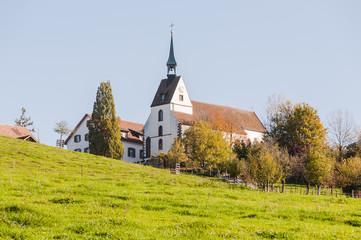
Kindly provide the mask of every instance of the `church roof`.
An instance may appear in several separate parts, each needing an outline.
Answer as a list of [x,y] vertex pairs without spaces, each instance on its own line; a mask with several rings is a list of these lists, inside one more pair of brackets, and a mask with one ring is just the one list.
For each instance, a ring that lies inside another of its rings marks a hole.
[[193,109],[193,115],[173,111],[173,113],[179,122],[184,124],[189,125],[201,120],[208,122],[214,122],[217,115],[221,116],[227,123],[233,123],[235,128],[235,132],[242,134],[246,134],[245,130],[260,132],[265,132],[266,130],[261,122],[257,116],[253,111],[249,111],[231,107],[212,104],[192,101]]
[[[173,76],[175,77],[170,76],[169,78],[161,80],[161,82],[153,100],[151,107],[167,104],[169,104],[170,103],[177,86],[181,76]],[[164,98],[162,101],[162,96],[164,93]]]
[[34,142],[38,142],[38,141],[33,135],[30,131],[30,130],[25,127],[16,126],[6,125],[0,125],[0,135],[1,135],[14,138],[26,140]]

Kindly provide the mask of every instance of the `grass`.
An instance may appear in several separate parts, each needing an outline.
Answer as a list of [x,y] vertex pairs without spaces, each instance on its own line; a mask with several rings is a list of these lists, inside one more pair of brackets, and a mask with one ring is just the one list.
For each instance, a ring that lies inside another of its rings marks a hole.
[[235,186],[213,179],[184,174],[172,175],[167,171],[83,153],[78,153],[0,136],[0,239],[7,239],[361,239],[361,200],[342,197],[316,196],[308,196],[296,194],[280,194],[255,191]]

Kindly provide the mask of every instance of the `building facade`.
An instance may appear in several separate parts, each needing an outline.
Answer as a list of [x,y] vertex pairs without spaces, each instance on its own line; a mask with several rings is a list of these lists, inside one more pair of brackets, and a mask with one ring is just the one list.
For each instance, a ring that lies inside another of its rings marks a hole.
[[[130,162],[139,162],[143,160],[143,137],[142,130],[145,125],[137,123],[126,121],[122,121],[119,125],[121,130],[122,136],[121,140],[124,146],[124,154],[122,160]],[[87,126],[87,122],[91,119],[91,114],[85,114],[84,116],[65,141],[65,145],[67,145],[67,149],[73,151],[89,153],[89,140],[88,142],[89,131]]]
[[145,159],[147,159],[152,155],[163,152],[168,152],[175,138],[181,137],[186,129],[196,122],[201,120],[209,122],[214,122],[220,119],[227,125],[232,126],[227,130],[223,131],[225,138],[233,142],[237,140],[241,140],[250,142],[261,141],[266,130],[257,116],[254,112],[230,107],[193,101],[190,98],[182,76],[176,76],[176,70],[177,64],[174,56],[173,41],[173,32],[171,32],[171,40],[169,57],[167,63],[167,78],[161,80],[160,84],[151,105],[151,112],[144,126],[144,139]]

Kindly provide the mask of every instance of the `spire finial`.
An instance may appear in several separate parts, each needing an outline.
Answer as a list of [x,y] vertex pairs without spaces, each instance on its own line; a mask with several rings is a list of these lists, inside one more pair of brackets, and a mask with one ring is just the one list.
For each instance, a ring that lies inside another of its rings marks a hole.
[[175,33],[174,32],[173,29],[174,25],[172,21],[170,26],[171,28],[171,34]]

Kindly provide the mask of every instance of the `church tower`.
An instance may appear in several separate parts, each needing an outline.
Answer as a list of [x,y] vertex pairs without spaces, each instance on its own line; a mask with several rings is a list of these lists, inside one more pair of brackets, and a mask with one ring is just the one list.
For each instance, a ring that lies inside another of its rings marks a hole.
[[193,115],[193,107],[184,82],[182,76],[177,76],[176,71],[177,63],[175,59],[173,41],[173,31],[171,31],[170,48],[168,60],[166,64],[167,68],[167,78],[161,80],[160,84],[151,105],[151,112],[144,127],[144,147],[145,159],[148,159],[152,155],[163,152],[168,152],[174,139],[179,136],[179,123],[174,114],[179,113],[189,115]]

